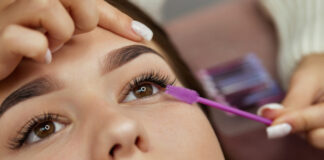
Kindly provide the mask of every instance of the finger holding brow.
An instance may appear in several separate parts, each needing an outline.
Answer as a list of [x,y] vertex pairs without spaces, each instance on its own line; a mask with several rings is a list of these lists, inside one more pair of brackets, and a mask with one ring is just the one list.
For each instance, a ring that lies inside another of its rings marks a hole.
[[[52,58],[47,47],[48,46],[46,37],[41,33],[37,31],[17,25],[10,25],[6,27],[0,35],[0,80],[4,79],[11,73],[12,73],[23,57],[27,57],[38,61],[44,63],[50,63]],[[33,41],[29,40],[32,39]]]
[[73,34],[74,30],[74,26],[73,21],[69,14],[60,1],[54,0],[18,0],[1,12],[0,19],[0,25],[1,29],[9,25],[13,24],[20,25],[24,27],[32,29],[43,28],[45,31],[47,36],[49,40],[48,47],[52,50],[69,40]]

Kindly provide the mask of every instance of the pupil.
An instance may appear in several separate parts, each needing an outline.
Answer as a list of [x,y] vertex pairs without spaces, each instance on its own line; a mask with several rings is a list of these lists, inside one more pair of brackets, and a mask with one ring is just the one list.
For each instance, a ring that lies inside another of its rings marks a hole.
[[134,89],[135,91],[135,96],[138,98],[142,98],[147,96],[151,96],[153,93],[153,89],[151,85],[149,84],[144,84],[140,86],[139,86]]
[[40,138],[47,138],[45,137],[49,136],[54,133],[55,129],[54,123],[50,121],[45,122],[41,123],[35,127],[34,131],[35,135],[36,135]]

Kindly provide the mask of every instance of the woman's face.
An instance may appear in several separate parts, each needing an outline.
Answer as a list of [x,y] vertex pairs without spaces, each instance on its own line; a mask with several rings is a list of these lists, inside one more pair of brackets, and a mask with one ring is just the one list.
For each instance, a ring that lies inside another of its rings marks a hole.
[[[138,159],[142,160],[169,159],[187,160],[208,159],[224,159],[216,137],[206,117],[197,105],[190,105],[177,101],[163,93],[163,89],[166,84],[170,84],[177,78],[163,57],[164,53],[152,43],[137,43],[127,40],[101,28],[96,28],[94,31],[73,37],[62,49],[54,54],[54,60],[52,64],[37,64],[25,59],[10,78],[0,82],[0,135],[0,159],[7,160],[71,160]],[[179,81],[175,81],[175,85],[181,85]]]

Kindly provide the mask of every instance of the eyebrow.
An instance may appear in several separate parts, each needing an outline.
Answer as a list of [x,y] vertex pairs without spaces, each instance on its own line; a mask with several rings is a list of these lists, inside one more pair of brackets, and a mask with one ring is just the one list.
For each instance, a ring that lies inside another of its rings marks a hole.
[[111,51],[104,59],[103,63],[104,65],[103,70],[103,74],[104,74],[113,70],[132,60],[145,53],[152,53],[161,57],[162,59],[163,57],[154,50],[145,46],[139,45],[130,45],[132,46],[128,46]]
[[[45,77],[38,78],[24,85],[12,93],[4,100],[0,106],[0,119],[4,113],[17,104],[24,101],[35,97],[44,95],[59,89],[61,87],[58,82],[48,76],[43,76]],[[151,53],[157,55],[162,58],[164,58],[154,50],[148,47],[141,45],[130,45],[110,51],[105,57],[102,62],[102,73],[105,74],[117,68],[118,68],[145,53]]]

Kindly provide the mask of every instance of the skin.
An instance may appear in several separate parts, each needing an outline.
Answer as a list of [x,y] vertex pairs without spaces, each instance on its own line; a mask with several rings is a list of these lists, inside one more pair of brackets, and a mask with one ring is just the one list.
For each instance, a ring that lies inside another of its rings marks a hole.
[[[152,55],[145,55],[117,70],[103,76],[99,74],[99,60],[110,50],[135,43],[98,28],[94,31],[86,34],[75,36],[76,34],[85,33],[92,30],[98,25],[133,41],[139,41],[143,39],[134,33],[130,26],[132,19],[102,0],[85,0],[81,2],[77,0],[44,1],[40,0],[2,0],[0,4],[0,72],[0,102],[18,87],[40,76],[46,75],[57,79],[63,87],[58,91],[25,101],[17,105],[0,118],[0,127],[6,130],[0,130],[0,159],[119,159],[224,159],[216,138],[206,118],[197,106],[193,107],[173,100],[161,94],[131,103],[121,103],[122,93],[127,83],[138,74],[154,68],[171,77],[175,77],[171,70],[160,57]],[[295,72],[288,94],[283,103],[286,108],[281,110],[265,110],[263,116],[274,120],[273,125],[287,122],[293,126],[292,133],[306,133],[310,143],[319,148],[324,149],[322,116],[324,112],[323,107],[323,79],[322,72],[324,56],[314,55],[305,57]],[[29,145],[18,151],[12,151],[7,148],[8,139],[15,138],[17,130],[34,116],[46,112],[59,113],[64,122],[64,129],[39,143]],[[43,64],[47,49],[58,50],[65,42],[69,42],[55,55],[55,63],[50,65],[38,64],[25,60],[20,63],[23,57],[27,57]],[[115,144],[121,144],[119,148],[114,150],[114,157],[108,155]],[[145,43],[157,50],[163,54],[154,43]],[[137,137],[141,139],[135,144],[133,143]],[[135,68],[136,72],[128,73]]]
[[[320,149],[324,149],[324,117],[323,119],[324,111],[324,76],[323,72],[324,64],[324,57],[323,50],[319,50],[310,46],[309,50],[315,50],[315,52],[304,53],[302,58],[294,69],[294,72],[290,78],[290,81],[286,96],[282,102],[283,109],[272,109],[268,108],[262,111],[261,116],[274,120],[271,126],[273,126],[284,123],[288,123],[292,127],[291,134],[298,134],[307,139],[310,144]],[[280,30],[277,31],[278,47],[292,49],[291,47],[296,45],[294,44],[302,44],[309,41],[302,36],[296,36],[292,41],[287,43],[286,46],[279,46],[283,43],[279,43],[280,39],[282,39]],[[297,12],[290,12],[284,16],[294,17],[298,18],[287,18],[286,20],[290,21],[292,25],[297,20],[301,20],[297,22],[306,26],[318,21],[315,17],[314,22],[309,21],[305,23]],[[268,10],[264,2],[260,6],[269,20],[276,19],[271,10]],[[298,35],[317,35],[316,31],[309,33],[304,29],[294,33]],[[273,25],[277,27],[279,22],[274,21]],[[286,4],[283,3],[283,6],[289,6]],[[303,12],[307,12],[306,8]],[[292,34],[294,32],[288,31]],[[318,15],[312,15],[316,17]],[[303,26],[299,27],[303,29]],[[283,32],[287,32],[285,29]]]
[[[45,75],[55,78],[62,87],[56,91],[18,103],[0,118],[0,128],[6,128],[0,130],[0,159],[13,160],[27,159],[40,160],[46,159],[53,160],[59,159],[70,160],[137,159],[182,159],[192,160],[203,159],[224,159],[217,137],[206,117],[197,105],[191,105],[177,101],[163,93],[159,93],[153,96],[128,102],[123,102],[123,92],[128,83],[135,77],[146,71],[156,70],[172,79],[177,78],[165,60],[155,54],[145,54],[106,74],[102,74],[100,62],[108,52],[121,47],[136,44],[149,46],[163,55],[163,51],[152,42],[138,43],[125,39],[99,27],[90,32],[74,36],[61,50],[54,54],[53,63],[48,65],[36,63],[28,60],[23,60],[14,73],[0,83],[0,102],[18,87],[40,76]],[[18,151],[12,151],[6,147],[10,138],[14,138],[17,131],[31,118],[44,112],[57,113],[63,116],[69,122],[64,128],[51,136],[37,143],[26,145]],[[108,154],[117,143],[121,146],[113,151],[113,156]],[[135,138],[139,138],[138,142],[134,144]],[[182,85],[178,80],[175,85]]]
[[289,123],[292,127],[291,133],[297,133],[302,135],[314,146],[320,149],[324,149],[324,117],[323,119],[324,111],[324,76],[323,72],[324,64],[324,54],[310,54],[309,56],[305,56],[300,63],[297,68],[291,79],[290,87],[285,98],[281,104],[286,108],[277,110],[271,109],[267,109],[262,112],[262,116],[274,120],[272,126],[277,125],[283,123]]
[[112,6],[103,0],[23,0],[0,0],[0,81],[12,73],[24,56],[41,63],[50,63],[51,55],[46,53],[51,52],[55,52],[59,49],[76,34],[85,33],[92,30],[98,26],[102,27],[117,34],[134,41],[140,41],[144,39],[141,36],[136,34],[131,27],[132,18]]

